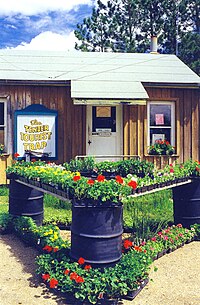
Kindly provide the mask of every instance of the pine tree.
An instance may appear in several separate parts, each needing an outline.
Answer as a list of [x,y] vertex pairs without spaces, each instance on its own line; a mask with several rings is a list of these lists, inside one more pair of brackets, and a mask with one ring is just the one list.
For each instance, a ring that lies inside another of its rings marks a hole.
[[99,0],[97,2],[97,8],[94,8],[91,17],[85,18],[82,23],[78,23],[75,35],[80,42],[75,45],[76,49],[84,51],[94,51],[133,52],[149,52],[150,42],[150,37],[156,35],[159,37],[159,53],[176,54],[196,72],[199,73],[199,56],[200,24],[200,0],[109,0],[106,5]]

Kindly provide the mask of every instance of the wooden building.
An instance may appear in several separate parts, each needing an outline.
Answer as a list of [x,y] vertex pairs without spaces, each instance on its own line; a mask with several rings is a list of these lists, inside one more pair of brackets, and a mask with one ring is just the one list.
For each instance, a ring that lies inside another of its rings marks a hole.
[[[113,53],[52,52],[36,51],[0,50],[0,143],[4,144],[5,148],[0,165],[1,177],[0,184],[5,182],[4,170],[16,152],[13,147],[14,135],[14,114],[16,110],[23,109],[32,104],[39,104],[58,111],[58,164],[67,161],[76,156],[91,155],[115,156],[124,155],[137,155],[153,162],[158,166],[162,166],[166,163],[176,160],[183,162],[190,158],[195,160],[200,159],[199,137],[200,133],[200,78],[174,55],[153,54]],[[148,156],[148,146],[159,137],[167,139],[176,149],[175,155],[171,158],[164,157]]]

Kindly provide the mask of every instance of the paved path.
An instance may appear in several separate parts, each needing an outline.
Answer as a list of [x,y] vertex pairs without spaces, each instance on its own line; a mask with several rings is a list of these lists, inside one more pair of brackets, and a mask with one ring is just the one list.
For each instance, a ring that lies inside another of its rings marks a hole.
[[[139,294],[133,301],[122,300],[119,305],[200,305],[200,242],[193,242],[170,254],[166,255],[153,263],[150,276],[152,280]],[[40,283],[38,276],[35,273],[35,265],[34,260],[37,255],[37,251],[25,245],[13,235],[2,235],[0,241],[0,257],[1,261],[0,278],[0,304],[3,305],[53,305],[72,304],[72,302],[62,299],[62,297],[50,293],[44,284]],[[153,272],[154,266],[158,267],[158,272]]]

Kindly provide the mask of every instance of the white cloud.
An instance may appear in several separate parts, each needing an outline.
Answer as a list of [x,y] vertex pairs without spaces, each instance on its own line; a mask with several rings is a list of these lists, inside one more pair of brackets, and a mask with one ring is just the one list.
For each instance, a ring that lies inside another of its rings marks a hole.
[[63,51],[74,50],[75,41],[77,41],[73,31],[68,33],[69,34],[62,35],[48,31],[41,33],[37,36],[32,39],[30,43],[27,43],[23,42],[14,49],[38,50],[46,50]]
[[90,6],[94,4],[94,0],[16,0],[0,0],[0,9],[1,7],[0,14],[1,16],[6,15],[13,15],[18,14],[29,15],[33,15],[50,11],[56,11],[61,10],[68,11],[72,9],[76,9],[78,7],[77,6],[86,4]]

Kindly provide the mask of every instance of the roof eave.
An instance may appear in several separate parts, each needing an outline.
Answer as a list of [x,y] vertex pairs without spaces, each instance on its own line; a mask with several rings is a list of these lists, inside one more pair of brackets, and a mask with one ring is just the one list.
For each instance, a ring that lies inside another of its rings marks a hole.
[[51,85],[60,86],[65,86],[70,85],[71,81],[67,80],[51,80],[53,79],[47,80],[16,80],[0,79],[0,85],[26,85],[43,86],[53,86]]
[[200,87],[200,83],[163,83],[147,82],[143,82],[141,83],[145,86],[143,87],[157,87],[168,88],[185,89],[199,89]]

